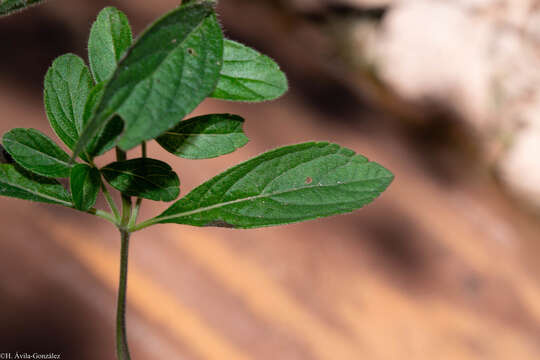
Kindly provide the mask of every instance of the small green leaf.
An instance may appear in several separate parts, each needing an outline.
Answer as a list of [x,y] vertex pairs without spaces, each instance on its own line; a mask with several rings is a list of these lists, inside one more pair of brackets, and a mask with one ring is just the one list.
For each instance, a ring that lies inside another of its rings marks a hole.
[[326,143],[305,143],[281,148],[265,153],[232,168],[199,186],[152,221],[154,223],[174,223],[198,226],[213,226],[237,228],[252,228],[292,223],[348,212],[358,209],[371,202],[385,190],[393,179],[393,175],[383,167],[339,145]]
[[[117,137],[122,133],[124,123],[120,117],[116,116],[108,122],[104,129],[99,132],[97,136],[94,136],[87,146],[86,153],[92,157],[99,156],[113,148],[115,146]],[[90,93],[84,109],[83,122],[85,124],[89,121],[96,109],[103,94],[105,82],[101,82],[95,86]]]
[[178,198],[180,182],[178,177],[168,164],[158,160],[147,158],[137,158],[131,160],[116,162],[110,164],[101,169],[104,178],[116,189],[126,195],[139,197],[157,201],[171,201]]
[[226,39],[224,42],[223,66],[220,73],[218,84],[211,97],[226,100],[251,102],[255,102],[276,99],[285,93],[288,89],[288,83],[285,75],[280,69],[277,63],[268,57],[259,53],[253,49],[231,40]]
[[76,208],[83,211],[87,211],[93,207],[96,201],[100,188],[101,182],[99,170],[85,164],[77,164],[72,169],[70,179],[70,187],[73,199],[73,202]]
[[93,86],[93,82],[90,72],[82,59],[75,55],[71,54],[66,54],[56,59],[46,74],[44,86],[44,99],[46,111],[51,126],[60,139],[72,150],[78,139],[83,127],[83,114],[86,101]]
[[8,15],[13,12],[20,10],[22,10],[30,6],[35,5],[43,1],[44,0],[0,0],[0,17],[3,16]]
[[70,160],[70,156],[49,138],[37,130],[33,129],[27,129],[17,128],[5,133],[3,139],[4,147],[17,163],[26,169],[39,175],[56,178],[62,178],[69,177],[71,169]]
[[90,65],[96,84],[108,80],[117,68],[117,64],[132,42],[132,34],[128,19],[124,13],[113,7],[105,7],[99,14],[91,29],[88,45],[88,53]]
[[71,199],[69,194],[63,186],[57,180],[42,177],[31,173],[14,164],[0,164],[0,196],[5,196],[34,201],[63,205],[68,207],[72,207]]
[[191,159],[202,159],[211,158],[230,153],[246,144],[249,140],[244,134],[242,128],[244,120],[240,117],[236,115],[226,114],[213,114],[193,118],[181,122],[175,127],[156,139],[159,144],[168,151],[180,157]]
[[130,149],[143,141],[154,138],[174,126],[210,94],[215,87],[221,66],[223,46],[223,36],[212,7],[212,2],[204,1],[181,6],[167,14],[152,25],[131,47],[106,85],[104,93],[96,112],[86,126],[74,152],[75,156],[85,148],[88,143],[110,120],[114,115],[118,115],[125,121],[124,130],[117,145],[124,150]]

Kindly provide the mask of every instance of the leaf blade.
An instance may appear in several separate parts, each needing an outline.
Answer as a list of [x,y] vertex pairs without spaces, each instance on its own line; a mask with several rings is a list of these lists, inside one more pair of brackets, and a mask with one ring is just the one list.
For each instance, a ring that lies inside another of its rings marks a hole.
[[53,63],[45,75],[44,94],[45,109],[51,126],[58,137],[72,150],[78,139],[83,127],[83,119],[84,107],[93,85],[90,71],[81,58],[73,54],[66,54],[57,58]]
[[[92,157],[99,156],[113,148],[116,143],[116,139],[122,132],[124,125],[123,119],[115,115],[105,126],[101,131],[90,140],[86,147],[85,153]],[[96,85],[89,94],[84,110],[83,117],[83,123],[85,124],[90,120],[96,109],[103,94],[105,83],[101,82]]]
[[125,122],[123,133],[118,141],[118,146],[124,150],[128,150],[142,142],[156,137],[176,124],[212,92],[216,84],[220,69],[223,47],[223,35],[214,13],[211,0],[180,6],[157,21],[134,43],[107,84],[102,100],[95,114],[85,128],[75,150],[75,155],[82,151],[91,138],[115,115],[119,115]]
[[100,173],[96,168],[83,164],[77,164],[72,169],[70,177],[70,187],[75,208],[82,211],[87,211],[95,205],[100,188],[101,182]]
[[292,223],[349,212],[358,209],[372,201],[386,189],[393,179],[393,175],[380,165],[372,162],[348,149],[327,143],[305,143],[277,149],[263,154],[228,170],[203,184],[178,201],[154,219],[152,223],[174,223],[198,226],[214,226],[244,228],[252,228]]
[[15,128],[3,135],[3,141],[5,149],[19,165],[30,171],[42,176],[57,178],[62,178],[69,177],[71,169],[70,156],[49,138],[40,132],[34,129]]
[[101,172],[109,184],[126,195],[139,197],[157,201],[171,201],[178,198],[180,182],[178,177],[168,164],[158,160],[147,158],[138,158],[118,162],[114,162],[101,169]]
[[280,69],[278,64],[268,57],[260,53],[253,49],[231,40],[225,38],[224,43],[224,51],[223,64],[217,86],[211,96],[218,99],[234,101],[256,102],[276,99],[284,94],[288,89],[288,85],[286,76]]
[[108,80],[112,75],[116,69],[118,63],[123,55],[132,43],[132,32],[127,18],[124,13],[113,7],[107,7],[100,11],[96,20],[92,26],[88,43],[88,53],[90,66],[94,80],[98,83]]
[[182,121],[177,126],[155,139],[164,149],[177,156],[190,159],[205,159],[217,157],[226,154],[230,153],[245,145],[249,140],[245,135],[242,129],[244,119],[236,115],[226,114],[211,114],[197,117]]
[[0,163],[0,196],[4,196],[39,202],[62,205],[68,207],[72,206],[70,195],[62,185],[54,179],[44,178],[26,171],[15,164]]
[[0,3],[0,17],[5,16],[10,14],[27,8],[34,5],[36,5],[44,0],[2,0]]

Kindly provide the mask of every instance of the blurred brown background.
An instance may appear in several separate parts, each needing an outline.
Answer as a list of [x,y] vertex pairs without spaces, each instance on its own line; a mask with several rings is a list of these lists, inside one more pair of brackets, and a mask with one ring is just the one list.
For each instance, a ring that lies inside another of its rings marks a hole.
[[[540,359],[540,224],[538,210],[540,202],[540,109],[538,57],[540,7],[536,1],[260,0],[220,0],[219,13],[226,35],[256,48],[276,59],[289,76],[291,91],[279,101],[253,105],[206,101],[195,113],[228,112],[244,115],[250,143],[235,153],[215,160],[197,161],[177,159],[150,143],[149,155],[170,161],[181,177],[183,193],[230,166],[276,146],[311,140],[328,140],[352,148],[392,170],[397,179],[377,202],[353,214],[282,227],[243,231],[164,225],[134,234],[132,242],[128,302],[128,330],[133,359],[228,360]],[[101,220],[58,207],[3,198],[0,202],[0,352],[56,352],[67,360],[114,359],[114,322],[119,250],[118,233]],[[178,4],[172,0],[51,0],[45,4],[0,21],[0,134],[14,127],[34,127],[54,137],[46,119],[42,102],[42,83],[45,72],[55,57],[70,51],[86,58],[85,44],[92,21],[103,6],[114,5],[127,13],[136,34],[155,18]],[[165,206],[144,201],[142,217],[156,215]]]

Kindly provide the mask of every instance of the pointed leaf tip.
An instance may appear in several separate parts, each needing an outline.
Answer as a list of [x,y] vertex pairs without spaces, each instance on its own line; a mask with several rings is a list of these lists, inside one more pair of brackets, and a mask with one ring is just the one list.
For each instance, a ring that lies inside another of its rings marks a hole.
[[213,178],[195,189],[156,218],[154,223],[174,223],[198,226],[214,226],[244,228],[254,228],[292,223],[349,212],[358,209],[371,202],[383,192],[393,180],[393,175],[381,165],[369,161],[364,157],[355,155],[354,151],[329,143],[305,143],[281,148],[270,151],[238,165]]

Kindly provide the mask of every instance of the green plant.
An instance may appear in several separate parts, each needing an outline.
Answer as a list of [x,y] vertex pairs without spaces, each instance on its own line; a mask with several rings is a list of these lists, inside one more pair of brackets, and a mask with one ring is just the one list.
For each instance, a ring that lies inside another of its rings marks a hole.
[[[120,360],[129,359],[125,325],[125,310],[129,235],[152,225],[166,223],[233,228],[253,228],[291,223],[353,211],[374,200],[392,181],[393,175],[381,166],[339,145],[322,142],[311,142],[279,148],[262,154],[232,168],[202,184],[155,217],[141,222],[137,219],[142,200],[174,201],[180,194],[180,179],[167,163],[146,157],[146,141],[154,139],[166,150],[182,158],[201,159],[218,157],[243,146],[249,141],[242,129],[244,120],[237,115],[213,114],[181,120],[207,97],[236,101],[256,102],[275,99],[287,91],[287,79],[274,61],[250,48],[224,38],[215,14],[213,1],[202,0],[186,2],[156,21],[134,42],[128,20],[122,12],[112,7],[102,9],[91,29],[88,47],[90,70],[77,55],[67,54],[55,60],[45,78],[44,102],[49,122],[57,135],[72,152],[71,156],[45,135],[34,129],[14,129],[4,134],[0,170],[0,195],[61,205],[101,217],[115,225],[121,233],[121,264],[117,319],[117,353]],[[118,160],[99,169],[93,159],[114,148]],[[110,211],[94,208],[100,190],[108,203]],[[122,207],[118,208],[105,183],[121,193]],[[143,156],[127,160],[126,151],[140,145]],[[60,184],[58,178],[69,178],[69,190]]]

